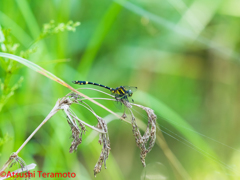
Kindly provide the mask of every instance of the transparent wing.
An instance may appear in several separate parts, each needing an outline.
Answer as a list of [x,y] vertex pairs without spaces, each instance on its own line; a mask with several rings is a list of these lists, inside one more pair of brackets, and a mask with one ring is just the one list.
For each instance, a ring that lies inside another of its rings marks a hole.
[[114,104],[117,109],[122,110],[122,108],[124,105],[119,101],[114,101]]
[[132,90],[130,91],[135,92],[137,89],[137,87],[131,86],[122,86],[127,90]]

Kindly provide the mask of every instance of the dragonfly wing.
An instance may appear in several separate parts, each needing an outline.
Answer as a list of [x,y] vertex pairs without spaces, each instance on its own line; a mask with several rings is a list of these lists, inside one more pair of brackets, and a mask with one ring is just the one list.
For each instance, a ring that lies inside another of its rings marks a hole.
[[127,90],[132,90],[130,91],[135,92],[137,89],[137,87],[131,86],[122,86]]

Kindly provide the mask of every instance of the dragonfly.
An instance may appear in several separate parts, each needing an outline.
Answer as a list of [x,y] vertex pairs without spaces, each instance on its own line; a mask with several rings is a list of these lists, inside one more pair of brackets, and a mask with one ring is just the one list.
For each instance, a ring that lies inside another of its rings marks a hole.
[[[130,97],[131,98],[133,94],[133,93],[137,88],[138,87],[126,86],[121,86],[114,88],[109,87],[104,85],[92,82],[84,81],[72,81],[74,84],[85,85],[89,84],[99,86],[107,89],[111,91],[111,93],[115,96],[116,100],[125,100],[129,102],[128,98]],[[134,102],[133,98],[132,101]]]

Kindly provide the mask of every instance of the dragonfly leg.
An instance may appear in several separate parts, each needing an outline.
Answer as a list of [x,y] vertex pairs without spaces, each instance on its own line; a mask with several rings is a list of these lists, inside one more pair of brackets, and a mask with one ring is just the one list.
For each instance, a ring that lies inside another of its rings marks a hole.
[[129,102],[128,99],[127,95],[123,95],[125,96],[122,97],[120,98]]

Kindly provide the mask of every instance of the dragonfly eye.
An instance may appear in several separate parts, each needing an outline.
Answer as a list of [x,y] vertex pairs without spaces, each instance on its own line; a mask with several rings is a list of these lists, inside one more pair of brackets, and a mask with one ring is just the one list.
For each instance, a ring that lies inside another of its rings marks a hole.
[[129,96],[133,96],[131,95],[133,94],[131,90],[129,90],[128,93]]

